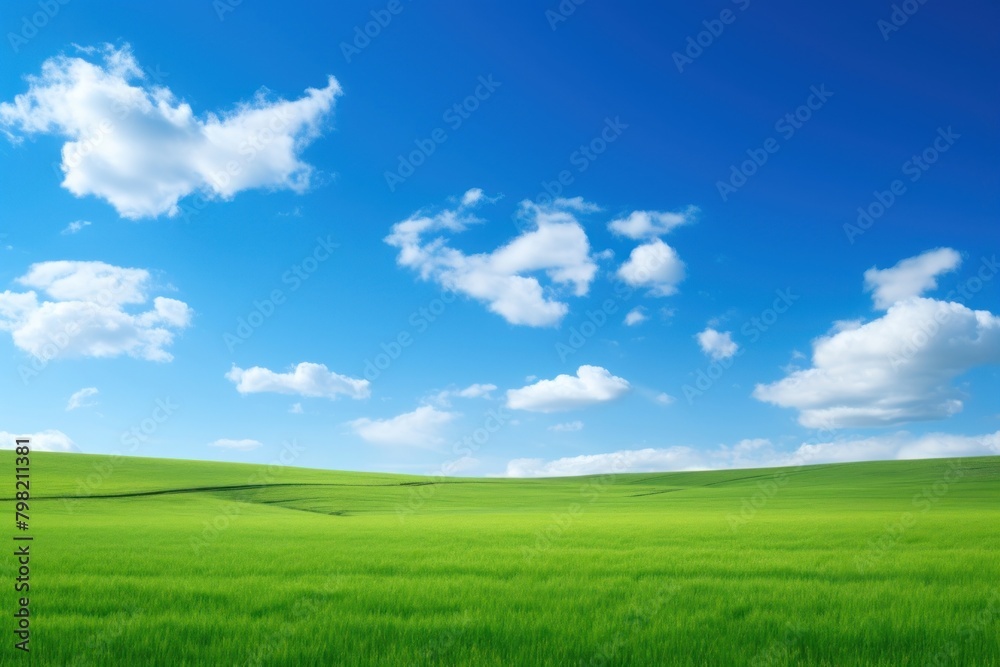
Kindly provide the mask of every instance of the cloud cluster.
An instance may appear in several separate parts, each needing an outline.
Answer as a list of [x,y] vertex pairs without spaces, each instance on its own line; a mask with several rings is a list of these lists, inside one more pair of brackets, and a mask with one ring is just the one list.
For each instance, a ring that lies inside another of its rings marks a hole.
[[576,375],[561,374],[550,380],[540,380],[533,384],[517,389],[507,390],[507,407],[514,409],[544,413],[577,409],[617,399],[629,391],[630,385],[627,380],[613,375],[606,369],[598,366],[584,365],[578,368]]
[[320,397],[334,399],[341,395],[356,399],[362,399],[370,396],[370,381],[363,379],[356,379],[330,371],[324,364],[303,362],[287,372],[279,373],[266,368],[257,366],[246,369],[240,368],[234,364],[225,377],[235,384],[237,391],[242,394],[261,393],[272,393],[298,395],[305,397]]
[[723,446],[710,450],[700,450],[690,447],[648,448],[562,458],[548,461],[536,458],[513,459],[508,463],[505,474],[509,477],[542,477],[635,472],[655,472],[768,467],[875,460],[941,458],[1000,455],[1000,431],[991,434],[968,436],[935,433],[916,437],[904,432],[886,436],[803,444],[791,451],[777,450],[768,439],[746,439],[732,446]]
[[818,428],[885,426],[911,421],[939,419],[953,415],[963,408],[962,398],[951,382],[976,366],[1000,363],[1000,317],[987,311],[971,309],[961,303],[918,296],[935,285],[935,275],[956,269],[959,255],[947,248],[904,260],[888,270],[871,269],[864,274],[877,308],[887,308],[885,314],[869,322],[839,322],[830,333],[813,341],[812,368],[794,371],[778,382],[757,385],[753,394],[759,400],[799,410],[799,422],[804,426]]
[[66,139],[61,152],[62,186],[77,196],[94,195],[109,202],[123,218],[139,218],[178,214],[178,200],[198,191],[210,198],[229,199],[242,190],[257,188],[286,189],[301,192],[308,188],[313,169],[299,158],[304,148],[316,138],[342,89],[332,76],[323,88],[309,88],[298,100],[269,99],[266,89],[260,89],[252,101],[240,103],[229,110],[199,116],[166,87],[150,84],[127,44],[120,49],[107,44],[101,50],[83,49],[83,55],[102,54],[101,63],[78,57],[57,56],[44,61],[40,75],[27,77],[28,91],[0,104],[0,126],[14,142],[26,135],[48,134]]
[[612,220],[607,226],[614,234],[643,242],[631,251],[629,257],[619,268],[617,274],[620,279],[633,287],[648,289],[650,296],[668,296],[677,292],[677,285],[685,278],[685,265],[674,248],[662,241],[659,237],[670,232],[678,226],[691,223],[696,219],[699,209],[692,205],[680,212],[634,211],[624,218]]
[[547,207],[523,201],[519,212],[525,221],[524,232],[491,252],[468,254],[452,246],[448,237],[483,221],[474,215],[473,209],[487,199],[480,189],[471,189],[464,194],[456,208],[444,210],[434,215],[418,213],[394,225],[385,242],[399,250],[397,261],[399,265],[417,271],[422,279],[434,281],[447,289],[486,303],[489,310],[499,315],[512,324],[540,327],[557,325],[568,312],[568,305],[559,299],[567,292],[576,296],[586,295],[597,270],[586,233],[575,215],[596,210],[594,206],[579,199],[558,199]]
[[[151,309],[136,312],[136,306],[147,303],[151,279],[148,270],[119,267],[101,262],[51,261],[33,264],[27,274],[15,280],[32,291],[0,293],[0,330],[9,331],[16,346],[40,359],[80,357],[112,357],[125,354],[133,357],[155,361],[171,361],[173,356],[164,349],[172,343],[176,332],[189,326],[193,312],[185,302],[165,297],[154,297]],[[49,298],[40,300],[38,292]]]

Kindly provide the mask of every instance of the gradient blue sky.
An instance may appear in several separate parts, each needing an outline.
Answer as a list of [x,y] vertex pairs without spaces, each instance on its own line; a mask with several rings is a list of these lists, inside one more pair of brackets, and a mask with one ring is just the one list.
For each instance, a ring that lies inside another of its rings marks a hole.
[[[39,446],[88,452],[255,462],[293,459],[296,465],[399,472],[531,475],[1000,453],[1000,289],[995,281],[1000,148],[997,7],[985,1],[925,4],[903,20],[888,3],[698,2],[652,8],[646,3],[487,3],[445,8],[419,3],[182,2],[145,4],[4,2],[0,121],[0,352],[5,362],[0,432],[38,435]],[[249,337],[226,339],[277,289],[283,300]],[[79,327],[50,361],[38,361],[56,325]],[[402,334],[410,343],[377,375],[365,366]],[[282,136],[241,152],[275,116]],[[130,298],[99,302],[100,285],[117,279]],[[399,164],[421,146],[434,148],[409,175]],[[659,257],[651,278],[628,272],[645,255]],[[858,207],[877,213],[898,180],[893,202],[861,228]],[[607,322],[573,336],[610,299]],[[223,184],[227,154],[239,162],[240,174]],[[404,220],[421,231],[389,239]],[[773,313],[780,291],[795,297]],[[913,163],[927,150],[934,164]]]

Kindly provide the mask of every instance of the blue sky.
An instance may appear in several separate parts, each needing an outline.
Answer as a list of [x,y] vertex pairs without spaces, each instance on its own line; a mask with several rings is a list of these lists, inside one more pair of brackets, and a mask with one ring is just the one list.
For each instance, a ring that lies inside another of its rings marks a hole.
[[646,3],[487,3],[442,9],[412,2],[340,3],[182,2],[136,7],[121,2],[6,2],[0,97],[0,159],[4,218],[0,226],[0,349],[6,369],[0,432],[35,435],[39,448],[109,453],[422,473],[543,475],[1000,453],[998,247],[997,8],[985,2],[809,5],[740,0],[649,8]]

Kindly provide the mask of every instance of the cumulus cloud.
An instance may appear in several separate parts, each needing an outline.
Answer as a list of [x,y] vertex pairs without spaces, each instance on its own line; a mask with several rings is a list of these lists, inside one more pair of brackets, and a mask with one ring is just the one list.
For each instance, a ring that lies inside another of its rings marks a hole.
[[77,220],[69,223],[60,233],[63,235],[73,234],[77,233],[86,227],[91,225],[91,221],[81,220]]
[[696,338],[702,351],[707,355],[714,360],[719,360],[729,358],[736,354],[738,350],[738,346],[732,339],[731,332],[721,332],[709,327],[696,335]]
[[444,441],[441,434],[444,427],[458,417],[457,413],[439,410],[432,406],[424,405],[413,411],[387,419],[378,419],[360,418],[347,423],[357,435],[368,442],[381,445],[399,445],[425,447],[439,444]]
[[[33,264],[27,273],[15,281],[33,290],[21,293],[8,290],[0,294],[0,330],[9,331],[16,346],[40,359],[83,357],[112,357],[125,354],[133,357],[155,361],[170,361],[174,357],[164,349],[172,343],[176,332],[189,326],[192,312],[186,303],[166,297],[154,297],[151,310],[136,309],[138,305],[147,303],[150,286],[150,273],[144,269],[124,268],[100,262],[52,261]],[[40,300],[38,292],[50,298]]]
[[429,398],[429,401],[440,405],[446,407],[450,406],[452,398],[476,399],[477,398],[490,399],[492,392],[496,390],[497,386],[493,384],[487,384],[475,383],[462,389],[450,389],[441,391]]
[[456,391],[453,395],[464,398],[489,398],[492,391],[496,390],[497,386],[493,384],[485,384],[475,383],[463,389]]
[[263,446],[263,443],[252,439],[219,439],[209,444],[211,446],[226,449],[244,451],[250,451]]
[[62,452],[68,452],[79,451],[79,449],[71,438],[59,430],[51,429],[34,433],[12,433],[0,430],[0,449],[14,449],[16,445],[16,439],[30,438],[30,446],[33,451]]
[[624,322],[627,326],[636,326],[647,320],[648,318],[643,307],[639,306],[629,311],[626,315]]
[[618,269],[618,275],[625,283],[638,288],[648,288],[651,296],[668,296],[677,293],[677,285],[685,278],[685,264],[679,257],[676,250],[658,238],[632,249],[628,259]]
[[574,432],[582,430],[584,426],[583,422],[578,420],[568,422],[558,423],[548,427],[548,430],[554,432]]
[[625,217],[613,220],[608,224],[608,228],[615,234],[637,240],[655,237],[668,233],[677,227],[694,221],[699,211],[696,206],[689,206],[683,210],[676,212],[644,211],[634,211]]
[[367,398],[370,394],[370,381],[363,379],[356,379],[330,371],[324,364],[303,362],[287,372],[280,373],[258,366],[246,369],[240,368],[234,364],[225,377],[235,384],[238,392],[242,394],[261,393],[273,393],[297,395],[305,397],[322,397],[332,399],[342,395],[357,399]]
[[0,104],[0,126],[15,143],[25,136],[48,134],[66,139],[61,152],[62,186],[78,197],[93,195],[109,202],[121,216],[132,219],[178,214],[180,199],[197,191],[210,198],[229,200],[240,191],[257,188],[307,190],[313,169],[299,158],[304,148],[317,138],[342,89],[331,75],[323,88],[308,88],[303,96],[293,101],[271,98],[262,87],[250,102],[242,102],[227,110],[196,115],[192,107],[167,88],[150,83],[127,44],[120,49],[107,44],[102,49],[81,49],[82,57],[57,56],[44,61],[40,74],[27,76],[28,91]]
[[597,270],[586,233],[574,214],[591,211],[594,207],[581,199],[558,199],[550,206],[540,206],[526,201],[521,203],[519,214],[525,224],[524,231],[504,245],[489,252],[468,254],[451,246],[448,237],[482,222],[471,210],[486,199],[478,188],[465,192],[458,207],[430,215],[419,212],[393,226],[384,242],[399,249],[397,264],[417,271],[422,279],[434,281],[447,289],[470,297],[487,304],[488,309],[512,324],[541,327],[557,325],[568,312],[568,305],[560,299],[567,293],[576,296],[585,296]]
[[598,366],[583,365],[578,368],[576,375],[561,374],[550,380],[542,380],[524,387],[507,391],[507,404],[508,408],[545,413],[577,409],[617,399],[630,390],[630,383],[624,379],[613,375],[606,369]]
[[[977,366],[1000,363],[1000,317],[985,310],[973,310],[960,303],[913,296],[912,291],[926,289],[927,277],[937,269],[915,271],[909,268],[901,274],[877,277],[876,296],[876,301],[890,294],[911,294],[890,306],[883,316],[868,322],[838,322],[830,333],[813,341],[812,367],[793,370],[782,380],[769,384],[757,384],[753,394],[759,400],[799,410],[799,422],[806,427],[861,427],[890,425],[909,421],[942,419],[959,412],[963,408],[962,396],[952,384],[953,380]],[[901,262],[898,266],[914,267],[917,263]]]
[[95,397],[99,394],[99,390],[95,387],[89,387],[78,390],[71,395],[67,403],[66,410],[69,411],[85,407],[91,407],[97,405]]
[[778,450],[768,439],[745,439],[733,445],[704,450],[683,446],[629,450],[561,458],[547,461],[539,458],[511,459],[506,468],[507,477],[541,477],[636,472],[658,472],[791,466],[825,463],[877,460],[940,458],[995,455],[1000,454],[1000,431],[991,434],[967,436],[938,433],[916,436],[905,432],[863,439],[845,439],[819,443],[804,443],[792,450]]
[[911,297],[921,296],[927,291],[937,288],[937,277],[942,274],[955,271],[961,263],[961,257],[958,252],[950,248],[940,248],[922,253],[915,257],[904,259],[891,268],[881,270],[873,267],[864,273],[865,289],[871,292],[876,307],[885,310],[893,304]]

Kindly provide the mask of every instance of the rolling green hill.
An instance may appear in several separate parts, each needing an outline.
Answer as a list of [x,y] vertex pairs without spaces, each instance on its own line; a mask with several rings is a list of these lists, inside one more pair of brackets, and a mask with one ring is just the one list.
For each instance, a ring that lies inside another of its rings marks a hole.
[[[328,665],[334,664],[613,665],[999,665],[1000,656],[1000,457],[826,465],[784,469],[612,475],[537,480],[436,478],[172,460],[32,453],[32,663],[42,665]],[[2,451],[0,469],[11,471],[3,505],[13,531],[13,452]],[[0,576],[11,583],[16,565],[7,557]],[[5,583],[7,609],[14,609],[13,589]],[[12,650],[3,650],[3,664],[18,664]]]

